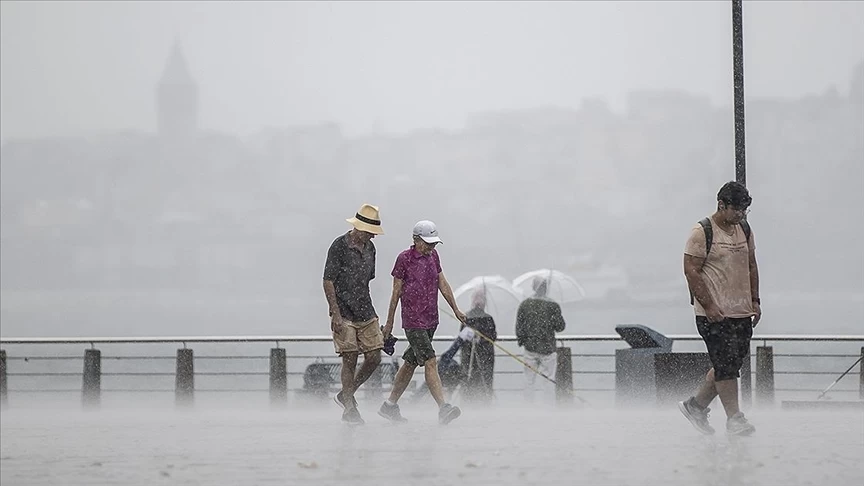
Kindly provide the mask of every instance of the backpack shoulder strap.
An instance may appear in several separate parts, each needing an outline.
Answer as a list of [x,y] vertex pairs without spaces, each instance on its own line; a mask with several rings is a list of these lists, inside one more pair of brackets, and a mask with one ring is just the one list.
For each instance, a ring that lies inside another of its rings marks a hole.
[[[706,244],[706,260],[713,241],[713,228],[710,219],[707,217],[699,221],[699,223],[702,227],[705,234]],[[695,300],[693,295],[691,291],[690,298],[690,302],[693,306]]]
[[[706,259],[711,248],[713,240],[713,228],[710,219],[707,217],[699,221],[699,223],[703,229],[705,234],[706,244]],[[749,228],[745,231],[749,237]]]
[[745,234],[746,240],[749,243],[750,238],[751,234],[751,228],[749,224],[746,220],[742,220],[740,224],[740,225],[743,230]]

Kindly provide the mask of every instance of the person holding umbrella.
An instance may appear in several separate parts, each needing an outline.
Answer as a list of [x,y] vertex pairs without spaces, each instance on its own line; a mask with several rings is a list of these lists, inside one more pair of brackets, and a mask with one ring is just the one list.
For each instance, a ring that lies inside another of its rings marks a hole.
[[[495,351],[493,343],[484,339],[474,339],[466,342],[461,348],[461,363],[467,380],[463,386],[463,396],[467,401],[488,402],[494,397],[493,386]],[[479,288],[472,295],[472,308],[467,314],[467,319],[462,329],[475,329],[493,341],[497,340],[497,331],[494,318],[486,312],[487,294],[485,289]]]
[[[524,358],[527,363],[554,381],[557,361],[555,334],[564,331],[566,324],[562,314],[560,305],[547,297],[548,281],[545,277],[536,276],[532,284],[534,295],[526,299],[520,304],[517,314],[515,333],[517,338],[517,344],[524,348]],[[537,372],[526,366],[524,371],[525,383],[525,399],[530,403],[534,402],[538,385]],[[542,381],[539,385],[542,389],[544,401],[554,400],[555,393],[554,386],[548,381]]]

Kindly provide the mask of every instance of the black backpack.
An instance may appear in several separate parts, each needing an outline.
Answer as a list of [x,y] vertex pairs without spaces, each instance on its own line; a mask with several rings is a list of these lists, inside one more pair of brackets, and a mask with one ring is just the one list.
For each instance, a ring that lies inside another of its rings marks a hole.
[[[713,228],[710,220],[707,216],[698,222],[702,227],[705,235],[706,243],[706,260],[710,251],[713,240]],[[739,224],[744,232],[748,245],[751,235],[751,229],[748,222],[746,220],[742,220]],[[691,291],[690,300],[692,306],[694,303],[694,297]]]

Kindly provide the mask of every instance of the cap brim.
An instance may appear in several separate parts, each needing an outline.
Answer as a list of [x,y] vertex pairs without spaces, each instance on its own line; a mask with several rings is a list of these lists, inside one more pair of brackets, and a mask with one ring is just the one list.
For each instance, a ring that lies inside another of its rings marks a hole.
[[443,244],[443,241],[437,236],[430,237],[426,237],[420,236],[421,239],[425,242],[430,244],[434,243],[438,243]]

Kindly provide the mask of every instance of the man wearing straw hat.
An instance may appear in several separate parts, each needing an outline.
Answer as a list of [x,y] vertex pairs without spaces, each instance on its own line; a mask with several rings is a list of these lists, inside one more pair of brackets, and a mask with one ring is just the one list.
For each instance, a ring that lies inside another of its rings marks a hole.
[[[383,234],[378,207],[364,203],[354,216],[346,220],[354,227],[333,241],[328,251],[323,278],[323,286],[329,309],[333,339],[336,352],[342,359],[341,379],[342,389],[334,399],[343,410],[342,420],[350,424],[364,424],[353,394],[373,373],[380,363],[380,352],[384,345],[383,335],[378,323],[378,317],[373,305],[368,283],[375,278],[376,250],[372,240],[377,235]],[[364,354],[363,366],[357,371],[358,356],[360,352]]]
[[396,309],[401,300],[402,312],[402,324],[409,346],[403,354],[404,363],[397,372],[389,399],[384,402],[379,410],[379,415],[393,422],[405,422],[397,402],[406,389],[417,366],[424,367],[425,381],[439,408],[439,424],[446,425],[461,415],[460,409],[446,402],[437,366],[437,359],[432,344],[432,339],[439,323],[439,316],[437,304],[439,290],[450,306],[455,317],[464,324],[467,316],[459,310],[451,288],[443,273],[436,247],[441,241],[436,226],[433,222],[424,220],[415,224],[413,231],[413,245],[398,256],[391,274],[393,278],[393,289],[384,334],[389,335],[392,331]]

